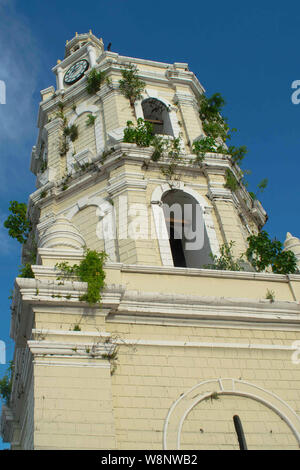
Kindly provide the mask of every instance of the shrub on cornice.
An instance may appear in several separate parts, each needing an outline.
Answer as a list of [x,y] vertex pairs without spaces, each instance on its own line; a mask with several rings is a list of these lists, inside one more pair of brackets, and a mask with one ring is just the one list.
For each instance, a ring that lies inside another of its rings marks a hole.
[[271,241],[268,234],[266,231],[262,231],[255,235],[249,236],[247,240],[249,245],[246,254],[248,260],[255,269],[260,272],[265,270],[270,267],[274,273],[281,274],[298,273],[297,260],[295,254],[291,251],[283,251],[283,247],[281,242],[275,239]]
[[98,91],[99,91],[101,86],[104,82],[106,78],[106,74],[93,68],[90,72],[87,77],[87,85],[86,89],[89,94],[94,94]]
[[196,156],[196,160],[195,158],[196,163],[201,163],[204,159],[206,153],[211,152],[215,152],[215,145],[216,145],[215,141],[213,137],[205,137],[201,139],[194,142],[192,146],[192,151]]
[[20,269],[18,277],[27,278],[33,278],[35,277],[30,263],[26,263],[26,264],[21,266]]
[[137,67],[131,64],[121,71],[122,78],[119,82],[119,88],[122,94],[130,101],[130,105],[133,107],[136,100],[142,99],[142,93],[147,84],[138,77]]
[[181,150],[181,137],[173,138],[165,138],[153,134],[153,127],[151,123],[140,118],[137,121],[137,125],[135,128],[131,120],[127,122],[127,128],[124,129],[124,142],[131,143],[136,143],[138,146],[145,147],[153,146],[154,150],[151,156],[151,160],[157,162],[165,155],[166,158],[164,166],[159,167],[162,173],[167,179],[172,179],[176,169],[181,160],[180,152]]
[[[199,116],[202,121],[204,130],[206,137],[194,143],[191,150],[197,155],[196,162],[201,164],[207,152],[220,153],[230,156],[233,163],[240,165],[244,158],[247,152],[246,146],[237,147],[232,145],[227,147],[224,143],[232,138],[231,133],[237,130],[234,128],[230,129],[227,123],[227,118],[224,118],[221,114],[222,109],[225,105],[225,101],[219,93],[215,93],[209,98],[201,94],[199,101]],[[231,170],[227,170],[225,187],[234,191],[238,188],[238,183]],[[259,191],[265,189],[267,180],[265,178],[258,186]],[[243,176],[247,173],[245,169],[241,182],[247,187],[248,183]],[[250,196],[255,200],[256,196],[254,192],[249,192]]]
[[151,123],[143,120],[141,117],[137,121],[137,125],[135,128],[132,121],[127,121],[127,126],[124,130],[124,142],[129,143],[135,143],[139,146],[144,147],[149,147],[154,139],[153,132],[153,127]]
[[57,278],[65,277],[76,276],[83,282],[87,282],[88,285],[86,294],[80,297],[80,300],[88,302],[90,304],[94,304],[101,301],[101,291],[105,285],[105,274],[103,266],[108,256],[104,251],[98,252],[94,250],[87,249],[83,260],[77,265],[70,266],[67,262],[56,264],[56,268],[60,270],[62,275]]
[[203,266],[208,269],[222,270],[239,271],[243,270],[242,266],[241,268],[242,257],[235,259],[232,253],[232,249],[234,245],[235,241],[231,241],[228,243],[223,244],[220,248],[220,256],[210,254],[213,263],[208,265]]
[[239,184],[236,178],[232,172],[231,170],[227,169],[226,168],[225,181],[224,187],[231,190],[233,192],[237,190],[239,186]]

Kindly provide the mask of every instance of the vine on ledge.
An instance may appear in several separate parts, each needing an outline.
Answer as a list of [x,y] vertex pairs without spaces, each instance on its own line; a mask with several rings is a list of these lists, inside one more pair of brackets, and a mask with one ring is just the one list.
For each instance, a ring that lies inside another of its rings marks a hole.
[[101,295],[100,291],[105,287],[105,274],[103,266],[108,256],[104,251],[98,252],[94,250],[87,249],[83,260],[77,265],[70,266],[67,262],[57,263],[55,267],[61,271],[62,275],[57,278],[59,279],[72,276],[76,276],[83,282],[87,282],[88,285],[86,294],[80,297],[80,300],[88,302],[90,304],[94,304],[101,301]]
[[182,159],[181,154],[181,141],[180,137],[176,138],[166,138],[154,134],[152,123],[145,121],[141,118],[138,118],[136,127],[135,128],[132,121],[127,121],[127,128],[124,129],[124,142],[131,143],[135,143],[141,147],[147,147],[152,146],[154,150],[151,156],[151,160],[157,162],[165,156],[165,165],[160,167],[161,172],[166,178],[170,180],[172,179],[179,164]]

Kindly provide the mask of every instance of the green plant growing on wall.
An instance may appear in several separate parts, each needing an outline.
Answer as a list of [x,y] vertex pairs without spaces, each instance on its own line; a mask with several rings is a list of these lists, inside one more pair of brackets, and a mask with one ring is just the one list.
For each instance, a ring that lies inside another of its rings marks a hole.
[[43,160],[41,157],[40,161],[39,170],[40,173],[44,173],[47,170],[48,164],[47,160]]
[[253,200],[257,200],[260,192],[261,194],[266,188],[268,184],[268,179],[266,178],[262,180],[257,186],[258,189],[256,193],[252,192],[249,192],[250,195]]
[[78,126],[74,124],[73,125],[64,127],[63,133],[65,137],[69,137],[72,142],[74,142],[78,137]]
[[[167,153],[168,160],[169,160],[167,165],[161,167],[160,169],[162,173],[168,180],[172,180],[175,174],[176,170],[178,166],[182,160],[180,153],[181,149],[180,144],[180,137],[176,138],[168,139],[165,144]],[[153,154],[152,157],[153,159]]]
[[142,93],[146,86],[146,83],[139,78],[138,73],[137,67],[131,64],[121,71],[122,78],[119,82],[119,88],[121,92],[129,101],[132,108],[134,109],[134,105],[135,101],[142,98]]
[[148,147],[152,144],[153,138],[153,125],[149,122],[145,121],[141,118],[138,118],[137,122],[137,126],[135,128],[132,121],[127,121],[127,126],[124,130],[124,142],[129,143],[135,143],[141,147]]
[[266,298],[268,301],[269,299],[272,304],[275,300],[275,292],[272,290],[267,289]]
[[96,118],[96,116],[94,116],[91,114],[90,113],[87,117],[86,124],[87,127],[92,126],[94,126]]
[[12,379],[13,367],[13,362],[11,361],[9,366],[5,374],[0,380],[0,397],[8,406],[10,399],[12,387]]
[[61,143],[60,148],[60,156],[62,157],[66,155],[69,150],[69,145],[66,140],[66,138],[64,138]]
[[213,400],[219,400],[220,398],[217,392],[213,392],[205,398],[204,401],[206,401],[210,400],[212,404]]
[[235,176],[231,170],[227,169],[226,168],[225,177],[225,182],[224,187],[231,190],[233,192],[237,190],[239,186],[239,184]]
[[[227,122],[227,118],[225,118],[221,115],[222,109],[225,105],[225,101],[219,93],[215,93],[209,98],[202,94],[199,100],[199,116],[202,121],[204,130],[206,137],[194,142],[192,146],[192,151],[196,156],[195,163],[202,164],[206,153],[210,152],[215,153],[221,153],[230,156],[232,163],[240,165],[247,153],[246,146],[237,147],[232,145],[227,147],[226,142],[232,138],[232,132],[236,132],[235,128],[230,129]],[[234,191],[238,188],[238,183],[234,177],[232,172],[228,169],[226,173],[226,178],[225,187]],[[245,178],[246,170],[240,180],[247,188],[248,183]],[[259,190],[266,187],[266,178],[258,186]],[[250,195],[254,200],[257,196],[252,192]]]
[[27,240],[29,235],[32,228],[31,222],[29,220],[26,215],[27,211],[27,205],[24,203],[20,203],[17,201],[10,201],[9,209],[11,213],[5,221],[3,226],[8,229],[8,232],[11,237],[16,239],[23,245]]
[[260,272],[270,268],[274,273],[281,274],[298,273],[297,262],[296,257],[292,251],[283,251],[283,247],[281,242],[277,240],[270,240],[268,233],[266,231],[262,231],[255,235],[248,236],[248,248],[246,252],[247,259],[255,269]]
[[105,72],[97,71],[94,67],[87,76],[87,85],[86,89],[89,94],[94,94],[100,90],[101,86],[104,82],[106,80],[106,76]]
[[56,268],[62,272],[62,275],[57,278],[65,277],[76,276],[83,282],[87,282],[88,285],[86,294],[80,297],[80,300],[88,302],[90,304],[94,304],[101,301],[101,291],[105,285],[105,273],[103,267],[108,255],[103,251],[101,253],[94,250],[87,249],[83,260],[77,265],[70,266],[67,262],[56,264]]
[[199,164],[203,162],[206,153],[211,152],[215,152],[215,141],[213,137],[208,136],[194,142],[192,146],[192,151],[196,156],[195,162]]
[[33,278],[35,277],[30,263],[28,262],[21,266],[20,269],[18,277],[27,278]]
[[213,262],[211,265],[205,265],[204,267],[208,269],[222,270],[239,271],[243,270],[241,263],[243,261],[242,257],[235,259],[232,252],[233,247],[235,242],[231,241],[228,243],[224,243],[220,248],[220,256],[210,254]]
[[160,136],[154,135],[152,122],[144,121],[141,117],[137,121],[137,125],[135,128],[132,121],[127,121],[127,126],[124,130],[124,142],[131,143],[135,143],[141,147],[146,147],[153,146],[154,150],[151,156],[152,161],[158,162],[164,155],[167,159],[165,165],[160,167],[162,174],[168,179],[172,179],[178,165],[182,159],[180,155],[181,147],[181,141],[180,137],[176,138],[171,138],[165,139]]
[[166,150],[166,142],[162,137],[155,135],[154,135],[151,142],[151,146],[155,147],[154,148],[154,151],[152,155],[151,156],[151,160],[156,162],[160,160],[163,154]]
[[224,152],[223,153],[229,154],[234,162],[239,165],[243,160],[244,159],[247,152],[247,150],[246,146],[234,147],[236,146],[229,146],[227,150]]

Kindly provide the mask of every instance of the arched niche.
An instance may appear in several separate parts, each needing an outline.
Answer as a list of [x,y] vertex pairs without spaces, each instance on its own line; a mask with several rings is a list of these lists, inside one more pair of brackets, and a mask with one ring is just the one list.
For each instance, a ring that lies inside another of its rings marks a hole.
[[151,202],[155,227],[163,266],[174,266],[181,267],[198,268],[211,263],[210,253],[217,256],[219,255],[219,247],[212,217],[212,207],[208,204],[204,198],[191,188],[180,182],[176,189],[171,189],[169,185],[161,185],[156,188],[152,195]]
[[[74,164],[81,164],[88,163],[98,154],[104,151],[105,146],[103,124],[100,115],[99,108],[95,105],[83,103],[78,105],[74,111],[74,113],[69,120],[68,126],[70,127],[74,124],[78,126],[79,132],[79,137],[73,142],[69,140],[69,150],[67,154],[67,164],[68,172],[72,172],[74,169]],[[93,126],[87,126],[86,123],[89,113],[96,117]],[[81,139],[84,134],[84,140]]]
[[[81,199],[69,210],[65,216],[70,222],[81,211],[95,205],[95,217],[97,218],[95,226],[95,237],[104,242],[104,249],[108,256],[110,261],[117,261],[116,229],[115,224],[114,208],[108,201],[100,197],[93,197],[89,198],[87,197]],[[89,223],[87,220],[85,223]]]
[[[287,431],[293,437],[294,447],[300,447],[300,418],[290,405],[280,397],[274,393],[255,384],[234,378],[215,378],[202,381],[180,395],[172,404],[169,409],[164,423],[163,440],[163,446],[164,450],[171,449],[182,449],[184,426],[188,418],[193,411],[199,404],[215,400],[221,405],[215,418],[216,426],[216,430],[219,421],[221,426],[222,420],[222,397],[244,398],[258,403],[269,412],[274,413],[280,423],[281,419],[287,426]],[[216,439],[211,442],[216,445]],[[200,418],[199,428],[201,428],[201,420]],[[260,414],[257,414],[258,419]]]
[[153,133],[157,135],[168,135],[173,136],[173,131],[169,114],[171,110],[163,102],[156,98],[147,98],[142,101],[141,105],[143,112],[144,120],[151,123],[153,128]]
[[[180,128],[177,117],[175,107],[167,100],[159,95],[156,91],[150,90],[146,90],[146,93],[143,94],[141,99],[135,102],[135,113],[137,118],[147,119],[147,116],[151,115],[151,109],[154,108],[154,116],[159,117],[160,115],[160,120],[164,121],[162,128],[165,132],[165,134],[177,138],[180,136]],[[143,113],[145,109],[146,114]]]

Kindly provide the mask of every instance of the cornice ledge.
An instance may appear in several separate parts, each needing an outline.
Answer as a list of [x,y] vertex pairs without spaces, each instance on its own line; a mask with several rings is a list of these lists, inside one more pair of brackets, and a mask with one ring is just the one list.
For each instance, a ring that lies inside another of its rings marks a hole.
[[259,224],[261,226],[263,226],[266,222],[268,217],[266,212],[259,201],[258,200],[254,200],[253,204],[253,208],[250,211],[251,214],[254,218]]
[[97,359],[108,359],[114,352],[117,346],[110,342],[102,342],[99,338],[98,342],[94,342],[81,344],[77,342],[73,343],[58,342],[41,340],[29,340],[28,345],[31,352],[34,356],[62,356],[81,357]]
[[233,202],[233,197],[232,193],[229,189],[217,187],[212,187],[210,184],[209,188],[208,193],[207,195],[210,200],[214,200],[219,199]]
[[121,306],[123,303],[130,302],[146,303],[149,305],[149,309],[152,309],[152,304],[157,305],[161,304],[178,305],[176,306],[183,305],[188,308],[200,306],[211,307],[233,308],[256,309],[261,311],[282,313],[285,312],[293,312],[299,315],[299,322],[300,320],[300,306],[298,301],[277,301],[271,302],[266,299],[260,299],[240,298],[213,296],[188,295],[184,294],[173,294],[158,292],[144,292],[132,290],[126,290],[122,298]]
[[15,420],[14,419],[13,412],[9,406],[7,405],[3,405],[2,408],[1,416],[0,429],[0,434],[2,437],[4,442],[11,442],[12,440],[14,428],[16,424]]
[[[264,280],[278,282],[289,282],[287,275],[270,273],[251,272],[243,271],[237,271],[219,270],[196,268],[184,268],[160,266],[140,265],[120,264],[120,268],[122,272],[130,272],[159,274],[178,275],[185,276],[210,277],[230,279]],[[295,277],[300,283],[300,275]],[[109,263],[107,263],[105,267],[109,267]]]
[[69,65],[77,60],[83,56],[86,56],[88,53],[88,49],[89,43],[87,44],[76,51],[69,56],[64,59],[52,68],[51,70],[55,73],[58,68],[60,68],[64,69]]
[[142,317],[150,322],[155,318],[172,319],[176,321],[188,320],[222,321],[226,320],[233,321],[277,324],[282,323],[287,324],[300,325],[300,308],[298,302],[278,301],[270,304],[270,301],[264,300],[233,298],[175,295],[156,292],[146,292],[127,291],[119,305],[117,310],[112,310],[107,319],[117,319],[123,316],[131,316],[135,318]]
[[[23,301],[33,305],[50,304],[63,305],[67,306],[74,305],[82,307],[88,305],[92,309],[99,309],[99,305],[98,303],[90,305],[86,302],[79,300],[82,295],[86,293],[87,283],[78,281],[74,277],[74,280],[62,280],[46,279],[16,278],[15,284]],[[107,285],[105,289],[102,293],[102,299],[101,304],[103,308],[109,308],[113,307],[120,302],[120,300],[124,293],[125,287],[121,285],[111,284],[113,285]],[[57,277],[58,272],[56,272]]]
[[197,94],[202,95],[205,91],[204,87],[201,84],[193,72],[180,70],[173,68],[169,67],[167,71],[166,72],[166,76],[169,80],[173,82],[184,83],[192,86],[197,93]]

